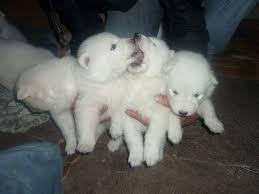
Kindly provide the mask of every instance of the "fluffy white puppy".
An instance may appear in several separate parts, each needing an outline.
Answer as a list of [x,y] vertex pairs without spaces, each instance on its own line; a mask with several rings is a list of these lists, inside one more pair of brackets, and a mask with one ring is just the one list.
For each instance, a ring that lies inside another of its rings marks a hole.
[[[136,61],[128,67],[128,72],[123,77],[126,83],[126,90],[122,99],[119,111],[114,115],[112,117],[110,130],[111,136],[116,139],[109,142],[108,147],[111,151],[117,150],[122,141],[122,133],[123,135],[129,151],[129,156],[128,161],[132,167],[139,166],[144,160],[149,167],[153,165],[163,158],[163,150],[167,131],[169,126],[168,119],[170,110],[156,103],[154,99],[157,94],[166,94],[166,83],[165,76],[163,72],[163,68],[169,61],[174,52],[170,50],[164,41],[154,38],[149,38],[139,34],[135,34],[134,39],[136,47]],[[131,109],[136,110],[141,114],[148,116],[150,119],[150,125],[147,127],[125,114],[125,109]],[[145,137],[143,141],[143,133],[145,133]]]
[[[66,142],[66,151],[69,155],[75,152],[76,146],[78,151],[85,153],[93,150],[96,141],[98,137],[105,128],[101,125],[97,127],[99,120],[99,111],[104,104],[111,104],[106,100],[108,99],[113,87],[109,82],[124,72],[129,64],[131,56],[133,52],[133,45],[129,39],[121,39],[116,36],[109,33],[100,33],[89,38],[81,44],[78,54],[78,64],[76,59],[72,57],[67,57],[60,59],[54,59],[46,63],[36,65],[30,68],[23,73],[18,80],[16,89],[17,93],[17,98],[24,101],[29,106],[41,110],[50,112],[54,120],[60,129]],[[96,122],[94,128],[92,122]],[[71,110],[73,105],[74,112]]]
[[21,73],[26,69],[36,64],[42,63],[54,58],[56,57],[49,51],[45,49],[41,48],[35,47],[25,42],[19,41],[14,40],[0,39],[0,83],[7,88],[12,91],[15,85],[15,83],[20,73]]
[[[134,51],[134,45],[131,39],[121,39],[116,36],[109,33],[102,33],[92,38],[88,39],[81,44],[78,53],[78,60],[83,68],[87,69],[86,74],[82,74],[82,71],[78,71],[77,74],[80,78],[78,81],[78,86],[79,94],[76,101],[74,109],[78,140],[77,150],[83,153],[92,152],[99,134],[98,125],[100,118],[100,111],[104,104],[108,105],[109,109],[106,115],[111,115],[113,110],[120,105],[119,101],[125,89],[123,82],[118,79],[126,70],[133,60],[132,55]],[[102,41],[96,41],[97,38]]]
[[0,11],[0,38],[5,39],[14,40],[23,41],[21,42],[26,42],[27,40],[24,36],[16,27],[9,23],[7,21],[4,13]]
[[[223,124],[219,120],[216,115],[213,104],[211,102],[210,98],[215,88],[218,83],[206,59],[201,55],[193,52],[187,51],[180,51],[175,54],[173,58],[165,69],[168,74],[167,80],[168,84],[168,96],[171,108],[175,116],[171,117],[174,125],[172,134],[173,134],[177,131],[182,134],[182,131],[179,117],[193,115],[196,111],[204,120],[204,122],[210,130],[215,133],[220,133],[224,131]],[[170,137],[170,130],[168,134]]]
[[22,100],[32,111],[49,111],[53,119],[61,131],[66,143],[65,151],[69,154],[75,153],[76,141],[75,129],[73,116],[71,108],[74,101],[77,95],[76,80],[74,74],[75,68],[78,66],[75,58],[69,57],[65,57],[61,59],[56,58],[44,63],[36,65],[28,69],[24,72],[20,76],[16,84],[16,91],[18,100]]
[[8,23],[6,19],[4,14],[0,11],[0,83],[11,91],[14,89],[15,82],[21,72],[22,72],[26,69],[36,64],[45,62],[56,57],[49,51],[45,49],[41,48],[35,47],[29,44],[26,39],[20,31],[14,26]]

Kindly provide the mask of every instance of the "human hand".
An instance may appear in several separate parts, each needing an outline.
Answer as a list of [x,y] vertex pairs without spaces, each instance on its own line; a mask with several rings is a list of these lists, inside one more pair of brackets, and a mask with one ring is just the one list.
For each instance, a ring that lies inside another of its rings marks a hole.
[[[102,115],[108,110],[108,106],[107,105],[103,105],[101,109],[100,110],[100,115]],[[106,122],[110,120],[110,117],[101,117],[100,122],[101,123],[102,123]]]
[[[129,109],[127,111],[126,109],[126,114],[133,118],[137,120],[141,123],[146,126],[148,126],[150,122],[149,118],[144,115],[142,115],[137,111]],[[182,127],[184,127],[192,124],[196,122],[198,119],[199,118],[197,114],[192,115],[187,117],[182,117],[181,120]],[[163,95],[159,95],[155,97],[155,101],[165,107],[169,108],[169,102],[167,96]]]

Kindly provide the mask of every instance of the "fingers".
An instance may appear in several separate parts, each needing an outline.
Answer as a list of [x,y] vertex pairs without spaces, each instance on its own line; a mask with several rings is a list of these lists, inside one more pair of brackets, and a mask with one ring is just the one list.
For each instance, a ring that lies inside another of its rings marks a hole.
[[169,102],[167,96],[163,95],[158,95],[155,97],[155,101],[163,106],[168,107],[169,107]]
[[[126,114],[133,118],[137,120],[141,123],[146,126],[148,126],[150,122],[149,118],[142,115],[136,111],[132,110],[126,110]],[[199,116],[196,114],[193,115],[188,117],[185,117],[181,118],[181,123],[182,127],[185,127],[193,124],[198,120]]]
[[[125,111],[127,115],[128,115],[133,118],[137,120],[141,123],[146,126],[148,126],[150,122],[149,118],[145,116],[140,114],[138,111],[132,110],[131,111],[130,109]],[[188,117],[185,117],[181,118],[181,121],[182,127],[185,127],[189,125],[193,124],[198,120],[199,116],[196,114],[193,115]],[[157,102],[162,105],[166,107],[170,107],[169,106],[168,98],[167,97],[162,95],[159,95],[155,97],[156,102]],[[108,109],[108,107],[109,106],[105,105],[101,108],[100,112],[101,114],[105,113]],[[106,118],[101,120],[100,122],[102,123],[107,121],[111,119],[108,117]]]
[[126,114],[133,118],[137,120],[141,123],[146,126],[148,126],[150,121],[149,122],[149,118],[144,116],[140,114],[136,111],[132,110],[126,110],[126,112],[125,110]]

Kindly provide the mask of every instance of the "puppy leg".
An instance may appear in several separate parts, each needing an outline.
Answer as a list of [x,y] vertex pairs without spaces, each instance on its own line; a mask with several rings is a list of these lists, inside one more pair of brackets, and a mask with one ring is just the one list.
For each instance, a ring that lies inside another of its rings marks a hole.
[[147,166],[151,166],[155,165],[158,161],[162,160],[163,156],[163,150],[166,138],[166,132],[168,121],[164,122],[163,123],[164,118],[158,118],[156,119],[152,118],[148,129],[145,136],[144,151],[144,159],[147,165]]
[[108,146],[109,151],[114,152],[118,150],[120,146],[123,142],[123,137],[121,136],[116,139],[111,139],[108,143],[107,148]]
[[94,107],[90,107],[84,104],[78,103],[75,108],[75,120],[78,142],[77,149],[79,152],[86,153],[92,152],[95,146],[96,142],[96,132],[99,121],[99,112],[98,108]]
[[116,139],[121,136],[122,136],[123,131],[122,129],[121,122],[123,113],[120,113],[119,111],[111,115],[111,122],[109,130],[109,132],[112,138]]
[[168,138],[172,143],[177,144],[181,141],[183,132],[181,125],[181,122],[178,116],[173,114],[173,113],[170,112],[169,114],[169,118],[168,133]]
[[209,99],[205,100],[200,104],[200,105],[197,112],[204,120],[204,122],[206,125],[210,130],[211,131],[215,133],[221,133],[225,130],[221,121],[220,122],[216,115],[215,110],[213,105]]
[[66,145],[65,150],[68,155],[75,153],[75,151],[77,143],[75,130],[74,119],[71,111],[69,110],[61,112],[51,112],[52,117],[55,122],[60,129],[64,138],[66,142]]
[[127,145],[129,152],[128,162],[130,163],[131,167],[135,167],[141,165],[141,164],[143,161],[143,137],[142,133],[138,130],[138,126],[135,121],[130,118],[127,117],[125,124],[124,131],[125,141]]

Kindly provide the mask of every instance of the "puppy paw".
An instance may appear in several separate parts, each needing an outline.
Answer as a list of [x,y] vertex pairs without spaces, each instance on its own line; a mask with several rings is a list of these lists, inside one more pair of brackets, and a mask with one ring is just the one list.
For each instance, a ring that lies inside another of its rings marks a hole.
[[160,152],[159,151],[159,150],[149,148],[145,150],[144,153],[144,159],[145,161],[147,166],[152,166],[154,165],[163,158],[163,154],[162,156]]
[[108,146],[109,151],[114,152],[118,150],[121,144],[121,141],[119,140],[110,140],[108,143],[107,148]]
[[110,134],[113,139],[116,139],[122,136],[122,130],[120,128],[113,126],[111,126],[109,130]]
[[97,142],[93,141],[89,142],[91,141],[85,141],[83,141],[87,143],[85,143],[79,142],[77,146],[77,151],[81,152],[82,153],[88,153],[93,151],[95,146],[95,143]]
[[206,122],[205,123],[210,130],[211,132],[216,133],[222,133],[224,131],[224,127],[222,123],[223,122],[221,122],[217,119],[208,119],[204,121]]
[[136,167],[140,165],[141,165],[141,164],[143,161],[143,153],[141,152],[137,153],[139,152],[130,152],[129,156],[128,161],[129,162],[131,167]]
[[76,149],[77,143],[76,141],[71,141],[73,142],[66,142],[65,151],[67,154],[67,155],[71,155],[74,154]]
[[178,144],[182,139],[182,129],[180,128],[181,129],[170,131],[168,133],[168,139],[174,144]]

